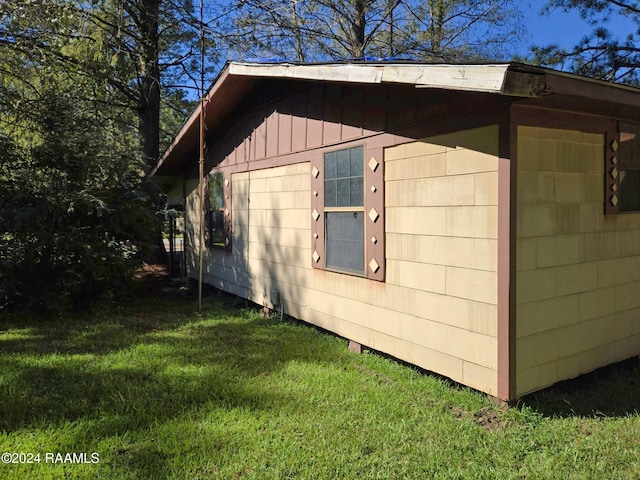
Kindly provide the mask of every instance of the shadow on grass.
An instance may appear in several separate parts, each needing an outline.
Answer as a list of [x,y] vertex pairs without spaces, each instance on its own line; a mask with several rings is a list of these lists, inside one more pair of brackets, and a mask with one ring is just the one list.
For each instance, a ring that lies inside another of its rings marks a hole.
[[[0,337],[0,430],[9,433],[16,430],[60,425],[65,422],[91,425],[90,437],[97,439],[149,428],[158,422],[171,420],[205,405],[212,409],[232,409],[267,410],[289,402],[281,392],[275,391],[256,379],[275,373],[291,361],[331,363],[335,356],[325,342],[318,342],[318,331],[259,317],[255,313],[237,310],[228,299],[208,303],[208,311],[201,317],[193,313],[191,302],[162,301],[90,319],[72,319],[66,322],[19,321],[3,322],[6,338]],[[9,336],[15,327],[19,333],[15,339]]]
[[608,417],[622,417],[640,414],[640,362],[637,357],[605,367],[571,380],[565,381],[539,392],[525,396],[520,400],[520,404],[529,407],[547,417],[583,417],[587,418]]

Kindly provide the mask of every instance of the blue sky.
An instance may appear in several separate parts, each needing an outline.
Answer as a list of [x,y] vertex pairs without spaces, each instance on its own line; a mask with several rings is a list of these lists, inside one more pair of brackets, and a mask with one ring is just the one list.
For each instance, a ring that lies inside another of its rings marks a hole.
[[[527,34],[520,43],[519,54],[526,55],[531,44],[546,45],[553,43],[566,47],[570,47],[576,44],[582,37],[591,32],[596,28],[580,18],[579,14],[574,11],[566,13],[559,9],[552,12],[550,16],[545,17],[540,14],[547,2],[546,0],[525,0],[520,3],[525,19]],[[617,17],[612,17],[609,22],[602,24],[611,31],[619,31],[621,38],[634,31],[634,25],[625,18]]]

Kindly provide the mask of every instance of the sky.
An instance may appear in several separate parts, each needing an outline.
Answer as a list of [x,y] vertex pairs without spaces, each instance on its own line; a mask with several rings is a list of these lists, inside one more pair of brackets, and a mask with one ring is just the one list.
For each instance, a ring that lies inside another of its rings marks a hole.
[[[542,16],[541,12],[546,4],[547,0],[522,0],[521,6],[525,19],[525,23],[528,31],[520,43],[517,54],[526,55],[531,45],[538,45],[542,46],[556,43],[562,47],[570,47],[578,43],[581,38],[593,31],[595,27],[582,19],[576,11],[565,13],[560,8],[552,12],[548,17]],[[621,17],[613,17],[603,25],[611,31],[621,31],[620,39],[634,31],[634,25],[626,19]],[[635,29],[639,28],[636,24]]]

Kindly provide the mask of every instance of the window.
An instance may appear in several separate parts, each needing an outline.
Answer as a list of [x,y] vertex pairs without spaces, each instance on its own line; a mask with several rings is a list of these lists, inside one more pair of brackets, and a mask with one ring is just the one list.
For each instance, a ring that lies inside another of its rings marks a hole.
[[619,130],[619,148],[618,152],[619,162],[619,177],[618,181],[619,197],[619,212],[640,212],[640,124],[635,125],[621,122]]
[[364,191],[363,146],[351,148],[324,154],[324,200],[326,268],[357,274],[364,275],[365,271],[364,234]]
[[207,232],[207,237],[206,242],[208,246],[218,248],[230,248],[230,243],[228,213],[228,208],[226,208],[225,181],[223,172],[216,172],[210,174],[208,178],[207,188],[208,192],[207,199],[207,216],[206,220]]
[[383,153],[383,146],[369,148],[365,145],[358,145],[338,150],[321,152],[311,162],[312,267],[318,269],[360,276],[373,280],[384,281],[385,275],[385,231]]

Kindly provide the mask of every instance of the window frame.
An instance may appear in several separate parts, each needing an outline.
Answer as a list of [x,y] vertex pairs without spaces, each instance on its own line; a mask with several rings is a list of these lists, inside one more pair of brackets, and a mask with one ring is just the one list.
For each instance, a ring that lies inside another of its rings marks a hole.
[[[357,145],[352,147],[343,149],[329,151],[323,154],[323,160],[325,173],[324,178],[324,187],[325,191],[324,202],[325,266],[326,270],[349,274],[364,277],[366,273],[365,250],[365,231],[366,223],[364,217],[365,208],[364,195],[365,184],[364,145]],[[329,265],[330,251],[328,247],[330,241],[329,237],[328,218],[331,214],[347,213],[362,214],[362,228],[363,232],[361,240],[362,254],[362,268],[357,270],[348,268],[343,265]],[[361,178],[360,185],[362,189],[360,193],[361,201],[359,205],[353,204],[352,187],[351,179],[356,179]],[[339,152],[349,152],[348,159],[349,175],[340,175],[340,169],[338,165],[340,159]],[[348,180],[349,190],[348,194],[349,200],[349,205],[341,205],[340,198],[340,180],[344,181]],[[361,163],[359,166],[361,175],[352,176],[353,158],[353,151],[360,150],[360,159]],[[330,155],[335,155],[335,175],[330,178],[327,177],[327,162]],[[327,195],[327,182],[335,181],[336,185],[335,190],[335,202],[328,202],[329,198]],[[327,205],[327,203],[335,203],[335,205]]]
[[[617,142],[617,146],[614,144],[617,161],[613,168],[618,170],[617,176],[614,169],[610,170],[610,175],[615,176],[616,187],[611,187],[618,200],[617,207],[619,213],[640,213],[640,185],[638,185],[640,173],[640,123],[624,122],[618,122]],[[629,190],[633,190],[632,195],[636,197],[634,208],[626,208],[624,197],[629,194]],[[628,172],[634,172],[636,189],[631,182],[625,185],[624,180]]]
[[[205,199],[206,236],[205,243],[211,249],[224,250],[231,251],[231,195],[230,188],[231,184],[229,180],[222,171],[211,171],[207,176]],[[216,241],[213,231],[214,227],[214,214],[221,215],[223,224],[222,241]],[[213,204],[219,202],[213,202],[214,194],[220,202],[219,206]],[[212,191],[215,185],[219,190],[217,195]],[[214,182],[213,178],[220,179]]]

